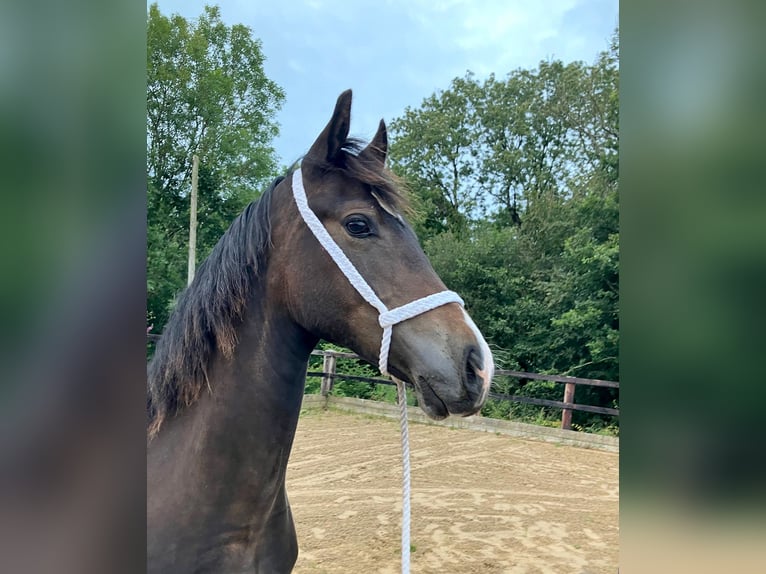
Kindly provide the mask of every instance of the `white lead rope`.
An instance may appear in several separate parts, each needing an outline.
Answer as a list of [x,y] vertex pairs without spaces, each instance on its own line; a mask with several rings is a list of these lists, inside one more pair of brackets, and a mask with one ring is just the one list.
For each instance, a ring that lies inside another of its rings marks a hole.
[[343,252],[309,206],[303,183],[301,169],[296,169],[293,174],[292,181],[293,196],[302,218],[319,242],[354,288],[379,314],[379,323],[383,330],[379,358],[379,369],[382,374],[390,376],[396,382],[398,400],[400,411],[400,422],[402,438],[403,475],[402,524],[402,574],[409,574],[410,566],[410,467],[406,393],[404,382],[389,374],[388,369],[388,357],[390,349],[393,326],[397,324],[448,303],[457,303],[464,308],[464,303],[458,294],[452,291],[444,291],[426,296],[396,308],[389,310]]
[[408,429],[407,406],[405,383],[397,378],[392,377],[396,384],[397,388],[397,396],[400,412],[400,421],[402,452],[403,473],[402,492],[402,526],[401,549],[401,562],[403,574],[409,574],[410,560],[411,487],[410,478],[410,454]]

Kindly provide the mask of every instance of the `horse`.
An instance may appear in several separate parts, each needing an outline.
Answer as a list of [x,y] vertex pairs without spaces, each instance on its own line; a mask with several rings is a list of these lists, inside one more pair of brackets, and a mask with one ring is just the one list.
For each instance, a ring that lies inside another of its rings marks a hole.
[[[383,119],[369,145],[350,137],[351,89],[340,94],[330,120],[300,162],[300,166],[277,180],[236,218],[198,270],[194,280],[179,297],[147,369],[147,572],[171,572],[291,573],[298,554],[297,536],[285,487],[286,469],[299,417],[310,353],[321,339],[346,347],[414,387],[420,408],[433,419],[476,414],[486,399],[494,365],[488,345],[454,293],[448,291],[430,264],[406,218],[408,202],[397,177],[386,167],[387,131]],[[340,266],[343,257],[353,270]]]

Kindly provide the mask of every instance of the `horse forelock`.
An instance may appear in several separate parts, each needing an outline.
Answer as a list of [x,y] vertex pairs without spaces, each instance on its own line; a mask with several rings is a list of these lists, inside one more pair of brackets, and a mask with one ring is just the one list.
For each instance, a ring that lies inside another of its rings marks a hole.
[[363,184],[369,186],[371,195],[382,209],[402,221],[402,214],[410,214],[411,210],[406,186],[403,180],[386,167],[376,161],[372,161],[359,153],[365,148],[365,141],[355,138],[348,138],[341,147],[341,152],[334,162],[322,161],[307,157],[302,160],[323,172],[339,171]]

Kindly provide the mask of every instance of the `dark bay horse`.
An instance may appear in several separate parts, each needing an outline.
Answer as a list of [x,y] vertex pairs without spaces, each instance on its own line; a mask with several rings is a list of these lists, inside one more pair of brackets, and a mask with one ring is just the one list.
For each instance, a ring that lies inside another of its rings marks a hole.
[[[298,419],[310,352],[321,338],[350,348],[374,364],[379,358],[382,330],[378,312],[360,296],[317,240],[298,211],[291,177],[280,179],[238,216],[201,266],[191,285],[180,297],[148,368],[147,541],[149,573],[231,572],[290,573],[298,554],[297,540],[285,488],[285,474]],[[385,166],[387,138],[384,122],[366,148],[349,137],[351,91],[340,95],[331,119],[301,162],[300,173],[308,204],[325,229],[384,304],[391,308],[446,290],[401,214],[407,205],[392,173]],[[395,324],[388,354],[388,372],[414,385],[422,409],[433,419],[477,413],[486,397],[493,368],[491,352],[460,304],[447,303]]]

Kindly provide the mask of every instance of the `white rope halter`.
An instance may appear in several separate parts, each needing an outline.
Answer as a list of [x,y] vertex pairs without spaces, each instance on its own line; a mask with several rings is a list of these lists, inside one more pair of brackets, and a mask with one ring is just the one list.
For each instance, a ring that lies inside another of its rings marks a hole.
[[[402,540],[402,573],[408,573],[410,562],[410,468],[407,420],[406,392],[404,382],[388,373],[388,360],[393,326],[414,317],[449,303],[457,303],[464,308],[464,302],[457,293],[448,290],[429,295],[393,309],[389,310],[343,252],[309,206],[304,188],[301,170],[297,169],[293,172],[292,182],[293,196],[302,218],[319,242],[354,288],[379,314],[379,323],[383,330],[379,359],[379,369],[382,374],[390,376],[396,383],[399,406],[402,437],[403,469]],[[468,315],[464,313],[472,329],[483,342],[480,334]]]

